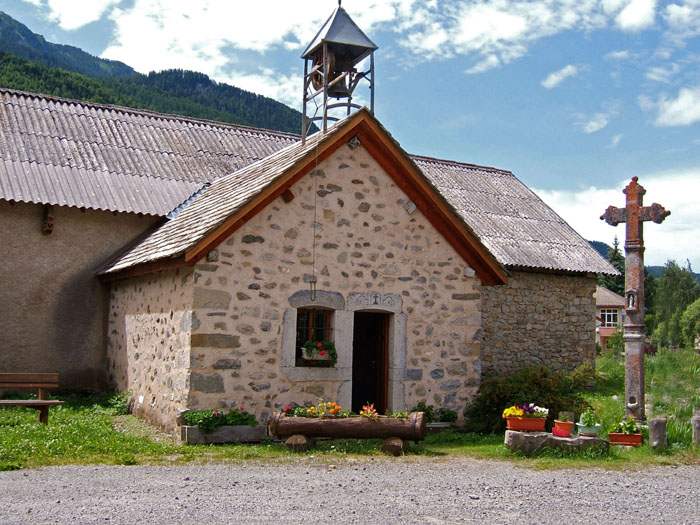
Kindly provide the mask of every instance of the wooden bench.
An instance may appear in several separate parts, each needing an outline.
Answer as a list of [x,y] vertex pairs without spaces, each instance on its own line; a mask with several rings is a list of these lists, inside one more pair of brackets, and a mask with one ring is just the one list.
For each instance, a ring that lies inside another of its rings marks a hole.
[[64,401],[44,399],[44,390],[58,388],[59,373],[0,373],[0,389],[37,389],[38,393],[38,399],[32,400],[0,400],[0,407],[5,406],[26,406],[38,410],[39,414],[39,423],[48,424],[49,407],[59,405],[63,405]]

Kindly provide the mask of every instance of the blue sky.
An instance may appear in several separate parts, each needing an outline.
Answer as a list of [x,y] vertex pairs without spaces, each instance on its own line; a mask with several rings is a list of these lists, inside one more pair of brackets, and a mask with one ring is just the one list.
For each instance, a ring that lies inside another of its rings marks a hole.
[[[585,237],[610,243],[616,234],[624,241],[624,226],[610,227],[598,219],[608,205],[624,206],[623,188],[635,174],[647,191],[645,203],[659,202],[673,213],[663,224],[645,226],[646,264],[662,264],[671,257],[682,264],[689,258],[700,269],[700,51],[700,0],[496,0],[492,1],[396,0],[343,0],[343,7],[379,47],[376,57],[376,115],[408,152],[511,170]],[[299,55],[338,3],[334,0],[256,0],[0,0],[0,8],[50,41],[77,46],[95,55],[123,61],[141,72],[179,67],[204,72],[214,79],[264,94],[300,109],[302,64]]]

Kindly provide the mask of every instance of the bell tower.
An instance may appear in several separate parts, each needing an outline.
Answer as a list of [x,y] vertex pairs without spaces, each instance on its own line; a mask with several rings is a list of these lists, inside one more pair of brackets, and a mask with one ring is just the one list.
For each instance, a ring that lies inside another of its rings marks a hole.
[[[304,61],[304,74],[302,139],[304,143],[310,124],[320,121],[322,130],[327,130],[329,120],[336,121],[340,118],[329,115],[329,111],[338,108],[345,109],[347,115],[351,114],[351,109],[361,109],[358,104],[353,103],[353,94],[361,81],[366,81],[370,91],[370,111],[374,113],[374,51],[378,48],[359,28],[342,7],[340,0],[337,7],[308,46],[301,57]],[[369,55],[369,69],[365,71],[358,71],[357,66]],[[313,101],[316,109],[310,117],[308,112]]]

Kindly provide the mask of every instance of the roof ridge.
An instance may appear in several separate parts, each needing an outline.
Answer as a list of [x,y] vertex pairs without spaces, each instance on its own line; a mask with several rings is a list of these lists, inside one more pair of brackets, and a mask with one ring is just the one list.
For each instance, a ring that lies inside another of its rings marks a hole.
[[134,108],[113,104],[106,104],[68,98],[40,93],[31,92],[10,88],[0,87],[0,93],[8,93],[29,98],[38,99],[42,99],[55,102],[63,102],[80,106],[86,106],[104,110],[115,110],[127,114],[149,116],[164,120],[172,120],[195,123],[196,124],[207,124],[214,127],[227,128],[239,128],[246,131],[255,132],[300,140],[302,135],[289,132],[286,132],[239,124],[230,123],[176,114],[172,114],[143,109]]
[[435,162],[448,165],[453,165],[463,167],[468,167],[481,169],[489,171],[497,172],[511,175],[515,175],[511,171],[493,167],[451,160],[421,155],[413,154],[408,154],[411,158],[428,162]]

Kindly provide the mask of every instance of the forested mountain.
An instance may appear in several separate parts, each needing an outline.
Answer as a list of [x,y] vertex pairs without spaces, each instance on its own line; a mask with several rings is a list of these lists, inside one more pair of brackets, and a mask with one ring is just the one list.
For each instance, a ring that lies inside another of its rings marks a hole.
[[25,26],[0,10],[0,49],[29,60],[43,63],[50,67],[56,67],[88,75],[94,77],[124,76],[136,73],[132,68],[121,62],[97,58],[76,47],[51,43],[46,41],[43,36],[34,33]]
[[4,13],[0,12],[0,86],[10,88],[100,103],[113,104],[165,113],[182,115],[295,133],[300,133],[301,113],[270,98],[260,96],[226,84],[213,81],[205,74],[180,70],[170,70],[142,75],[122,63],[94,57],[77,48],[50,43]]

